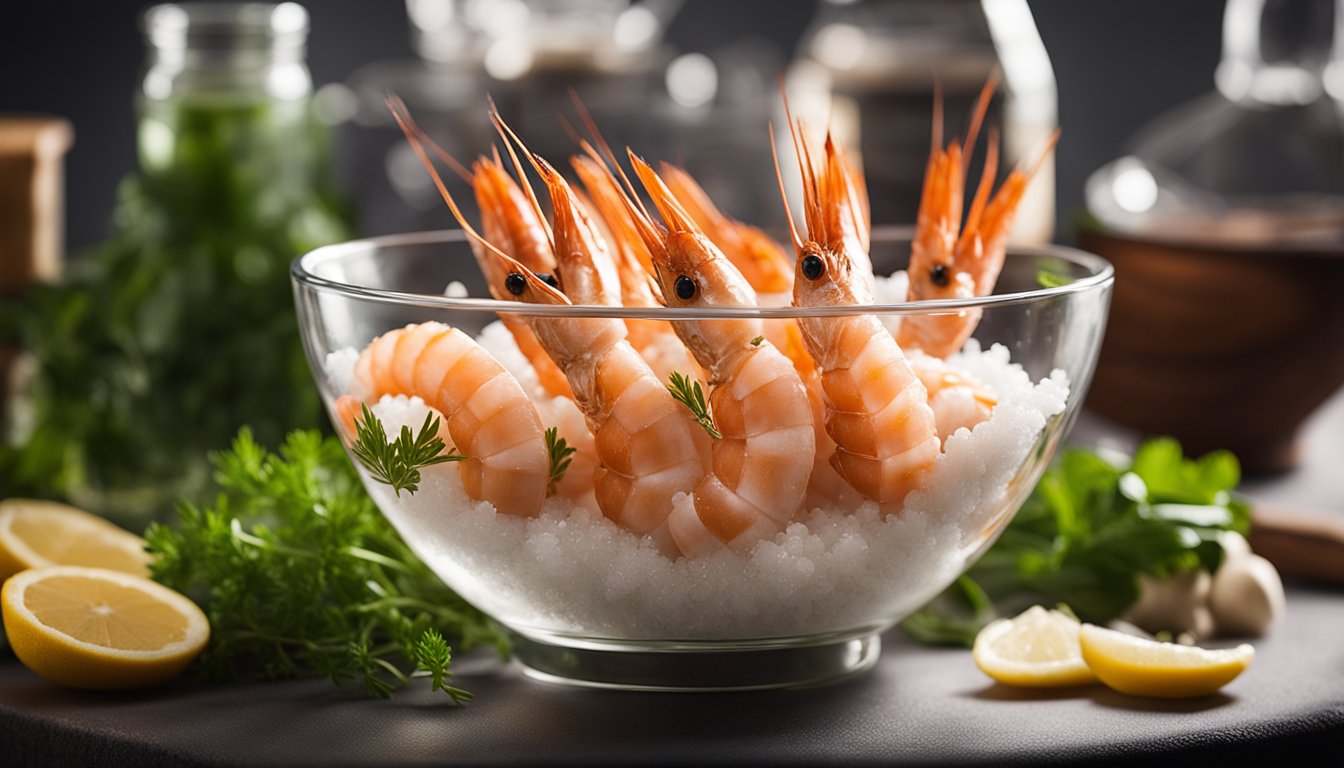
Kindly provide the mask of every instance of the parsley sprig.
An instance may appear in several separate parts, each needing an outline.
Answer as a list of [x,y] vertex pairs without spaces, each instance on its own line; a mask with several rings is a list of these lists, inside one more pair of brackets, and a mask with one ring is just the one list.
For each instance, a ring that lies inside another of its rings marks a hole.
[[507,640],[498,626],[459,597],[420,562],[375,507],[338,440],[310,431],[292,432],[276,454],[262,448],[246,429],[239,434],[230,450],[211,456],[220,493],[212,505],[180,504],[174,525],[155,524],[145,533],[149,549],[156,556],[150,570],[156,580],[192,597],[208,615],[212,637],[196,668],[206,679],[223,680],[254,674],[269,678],[320,675],[340,684],[354,683],[371,695],[386,697],[415,677],[428,677],[432,687],[463,703],[470,695],[449,685],[451,656],[448,641],[460,652],[483,644],[507,653]]
[[709,407],[700,382],[678,372],[673,371],[670,375],[670,384],[666,387],[674,398],[688,407],[699,423],[713,439],[722,439],[722,434],[718,431],[713,422]]
[[550,470],[547,491],[547,497],[556,494],[556,486],[562,480],[572,461],[572,455],[576,452],[575,448],[569,446],[564,438],[558,438],[558,428],[552,427],[545,431],[545,441],[548,453]]
[[403,489],[410,494],[417,492],[421,477],[419,470],[425,467],[446,462],[466,460],[467,456],[457,453],[455,447],[444,454],[445,444],[438,436],[440,419],[433,414],[428,414],[417,435],[413,437],[409,427],[403,425],[396,440],[389,441],[382,423],[366,405],[361,405],[362,418],[355,418],[357,437],[351,451],[377,481],[392,486],[398,497]]

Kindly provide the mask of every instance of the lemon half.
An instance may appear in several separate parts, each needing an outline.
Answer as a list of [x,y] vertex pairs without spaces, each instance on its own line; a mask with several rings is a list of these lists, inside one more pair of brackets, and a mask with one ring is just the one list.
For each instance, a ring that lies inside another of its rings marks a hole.
[[21,662],[46,679],[69,687],[89,689],[119,689],[152,686],[173,678],[202,651],[209,637],[209,622],[201,610],[187,597],[148,579],[106,569],[71,566],[54,566],[26,570],[8,579],[0,593],[0,606],[9,643]]
[[0,581],[25,569],[64,564],[106,568],[140,576],[148,576],[149,555],[144,551],[145,540],[100,518],[71,506],[53,502],[23,499],[8,499],[0,502]]
[[1249,666],[1254,656],[1254,649],[1246,643],[1230,649],[1214,650],[1150,640],[1092,625],[1083,625],[1079,636],[1083,658],[1103,683],[1117,691],[1131,695],[1165,698],[1186,698],[1210,695],[1229,683]]
[[1016,617],[996,620],[985,627],[976,636],[972,652],[976,665],[993,679],[1003,684],[1024,687],[1065,687],[1094,683],[1097,679],[1081,654],[1079,643],[1080,622],[1065,613],[1034,606]]

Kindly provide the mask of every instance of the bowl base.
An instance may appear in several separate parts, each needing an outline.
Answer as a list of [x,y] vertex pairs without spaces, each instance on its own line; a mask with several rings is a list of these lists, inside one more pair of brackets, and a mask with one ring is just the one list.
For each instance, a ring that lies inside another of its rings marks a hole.
[[881,644],[876,629],[861,632],[774,641],[651,643],[635,641],[597,641],[551,636],[543,640],[533,636],[514,635],[513,656],[527,676],[548,682],[609,689],[680,692],[711,691],[736,691],[802,687],[829,682],[873,667],[880,653]]

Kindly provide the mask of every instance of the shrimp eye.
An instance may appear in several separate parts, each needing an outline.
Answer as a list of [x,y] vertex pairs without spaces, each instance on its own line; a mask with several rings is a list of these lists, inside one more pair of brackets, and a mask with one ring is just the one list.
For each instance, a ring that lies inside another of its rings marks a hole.
[[559,289],[559,285],[555,276],[551,273],[536,273],[536,275],[540,280],[553,288]]
[[677,278],[674,284],[674,288],[677,296],[683,300],[689,300],[695,295],[696,287],[694,281],[683,274]]
[[505,288],[513,295],[518,296],[522,294],[526,287],[526,281],[522,274],[515,272],[509,272],[504,281]]
[[949,271],[946,265],[942,264],[935,264],[930,271],[930,278],[933,283],[940,287],[946,287],[949,282]]
[[804,257],[801,263],[801,269],[804,276],[811,280],[815,280],[822,276],[825,269],[825,265],[822,259],[816,255],[809,255]]

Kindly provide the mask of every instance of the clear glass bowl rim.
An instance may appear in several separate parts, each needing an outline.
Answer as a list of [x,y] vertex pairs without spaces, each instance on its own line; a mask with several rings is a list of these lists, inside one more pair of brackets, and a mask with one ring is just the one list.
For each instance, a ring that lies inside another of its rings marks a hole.
[[[295,283],[317,291],[393,304],[426,308],[529,316],[566,317],[638,318],[669,320],[753,318],[774,319],[863,315],[899,315],[948,314],[962,311],[1032,303],[1056,297],[1098,291],[1112,284],[1115,270],[1106,259],[1076,248],[1054,244],[1039,246],[1009,246],[1008,256],[1057,258],[1082,268],[1090,274],[1063,285],[966,299],[944,299],[902,303],[805,307],[783,306],[775,307],[653,308],[580,305],[540,305],[481,298],[455,298],[437,294],[395,291],[336,281],[316,274],[314,269],[322,263],[349,257],[352,253],[413,245],[467,243],[463,230],[438,230],[369,237],[319,247],[294,259],[290,272]],[[883,226],[874,228],[871,239],[875,243],[907,242],[913,238],[913,227]]]

